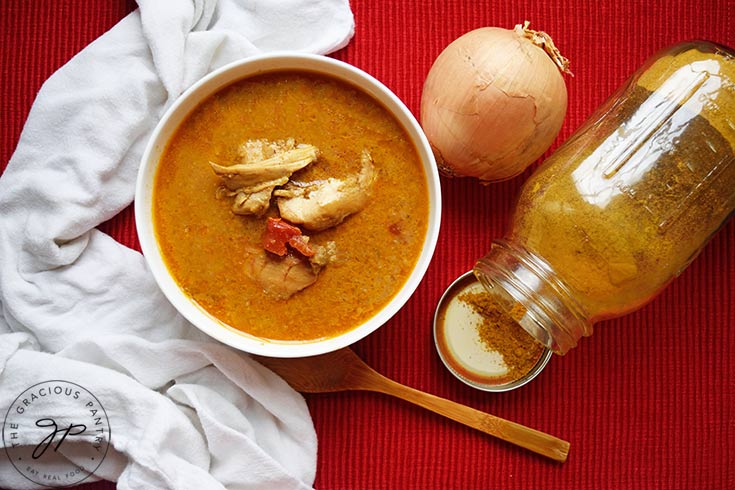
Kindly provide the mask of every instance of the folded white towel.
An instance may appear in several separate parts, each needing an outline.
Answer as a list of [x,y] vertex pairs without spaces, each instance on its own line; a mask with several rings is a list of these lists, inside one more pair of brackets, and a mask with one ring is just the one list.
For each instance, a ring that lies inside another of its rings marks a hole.
[[[117,480],[119,489],[309,488],[313,483],[316,469],[316,438],[305,400],[280,379],[245,355],[204,337],[173,310],[159,291],[142,257],[94,228],[131,204],[140,156],[149,135],[162,113],[182,91],[213,69],[245,56],[280,49],[327,53],[347,45],[355,29],[348,0],[138,0],[139,8],[68,62],[44,84],[32,108],[16,150],[0,180],[0,408],[6,456],[0,453],[0,488],[36,488],[38,482],[53,485],[75,483],[92,470],[85,482],[98,478]],[[60,428],[74,426],[60,445],[64,432],[59,432],[40,459],[30,457],[32,450],[41,451],[48,429],[52,417]],[[88,432],[74,434],[85,419]],[[90,457],[90,448],[108,453]]]

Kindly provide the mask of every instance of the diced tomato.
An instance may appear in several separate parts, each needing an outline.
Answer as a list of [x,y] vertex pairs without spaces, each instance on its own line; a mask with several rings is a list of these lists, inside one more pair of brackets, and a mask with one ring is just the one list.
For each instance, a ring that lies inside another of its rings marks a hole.
[[281,220],[280,218],[275,218],[269,217],[267,221],[266,229],[263,235],[262,242],[264,249],[277,255],[282,256],[286,255],[287,251],[286,245],[290,239],[301,234],[301,232],[299,228]]
[[298,251],[302,254],[307,257],[311,257],[315,255],[316,251],[310,246],[308,242],[308,238],[304,235],[293,236],[287,243],[293,248]]
[[307,257],[313,256],[315,252],[312,247],[308,244],[308,237],[304,236],[299,228],[286,222],[279,218],[268,217],[266,229],[263,235],[262,242],[264,249],[277,255],[284,256],[288,253],[287,244]]
[[401,231],[402,232],[400,223],[396,222],[388,226],[388,230],[394,235],[401,235]]

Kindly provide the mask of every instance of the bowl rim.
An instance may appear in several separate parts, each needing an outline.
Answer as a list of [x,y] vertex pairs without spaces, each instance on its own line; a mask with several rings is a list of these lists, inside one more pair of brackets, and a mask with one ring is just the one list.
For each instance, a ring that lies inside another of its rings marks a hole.
[[[272,357],[303,357],[327,353],[352,344],[368,336],[390,320],[408,301],[424,278],[436,248],[441,220],[441,186],[436,163],[427,138],[413,114],[399,98],[381,82],[364,71],[347,63],[327,56],[287,51],[281,51],[249,57],[227,64],[205,76],[180,95],[167,109],[150,135],[140,162],[135,189],[134,212],[140,246],[146,262],[164,296],[187,321],[207,335],[225,344],[248,353]],[[228,85],[242,79],[265,73],[290,70],[320,73],[350,83],[379,101],[400,123],[413,142],[423,166],[429,197],[429,211],[428,224],[421,252],[409,277],[389,302],[374,315],[361,324],[337,336],[309,341],[277,341],[259,338],[233,328],[211,315],[185,294],[169,272],[161,254],[155,235],[152,218],[152,184],[160,156],[172,134],[183,120],[206,98]]]

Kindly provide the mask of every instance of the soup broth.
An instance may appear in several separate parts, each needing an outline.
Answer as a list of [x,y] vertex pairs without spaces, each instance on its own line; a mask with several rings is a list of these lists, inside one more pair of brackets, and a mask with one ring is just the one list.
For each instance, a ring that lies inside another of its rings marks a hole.
[[[427,180],[417,152],[401,124],[379,103],[357,88],[333,78],[305,72],[273,72],[238,81],[205,100],[181,124],[164,150],[155,179],[153,218],[157,238],[164,260],[177,283],[198,305],[226,325],[261,338],[279,341],[309,341],[338,335],[361,325],[389,302],[406,281],[419,257],[427,230],[429,210]],[[319,232],[305,231],[313,244],[336,243],[335,260],[319,271],[317,282],[286,299],[271,296],[245,273],[251,249],[260,246],[268,217],[278,216],[278,208],[272,205],[264,217],[234,215],[231,201],[218,194],[221,182],[209,163],[231,164],[238,160],[238,149],[246,140],[265,139],[273,141],[290,139],[319,148],[318,160],[292,175],[300,181],[308,182],[347,177],[360,171],[363,151],[370,153],[377,174],[367,206],[335,226]]]

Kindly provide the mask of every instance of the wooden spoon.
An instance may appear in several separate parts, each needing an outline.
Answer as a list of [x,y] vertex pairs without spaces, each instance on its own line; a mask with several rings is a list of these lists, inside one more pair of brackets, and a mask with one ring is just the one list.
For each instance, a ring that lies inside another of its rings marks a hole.
[[394,396],[415,404],[473,428],[557,461],[564,462],[567,458],[570,446],[569,442],[519,424],[480,411],[400,384],[383,376],[368,366],[349,347],[337,351],[317,356],[302,358],[272,358],[253,356],[260,362],[282,377],[297,391],[309,393],[318,393],[354,390],[364,390],[378,392]]

